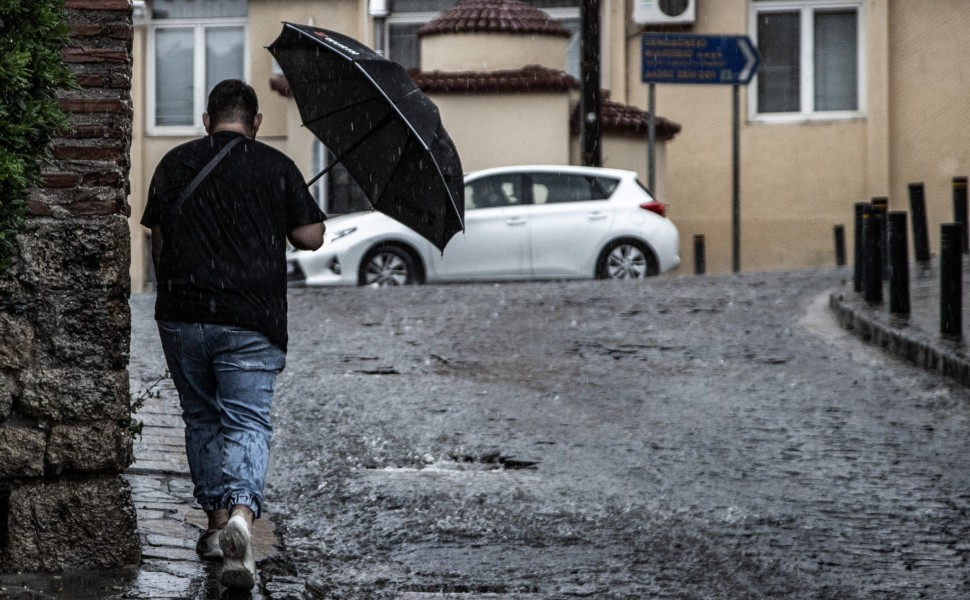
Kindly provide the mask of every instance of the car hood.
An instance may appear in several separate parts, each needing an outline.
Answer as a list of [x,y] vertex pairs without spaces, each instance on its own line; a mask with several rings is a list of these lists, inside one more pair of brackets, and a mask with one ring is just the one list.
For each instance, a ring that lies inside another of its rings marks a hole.
[[[338,248],[350,244],[356,243],[362,239],[367,239],[377,236],[390,236],[405,239],[419,238],[418,234],[399,222],[377,211],[367,211],[345,214],[328,218],[325,222],[324,249],[332,250],[335,242]],[[290,250],[289,254],[293,255],[314,251]],[[346,235],[349,230],[353,230],[354,235]]]
[[327,231],[336,231],[352,227],[358,227],[374,223],[391,219],[385,215],[376,211],[365,211],[363,212],[348,213],[333,217],[328,217],[325,223]]

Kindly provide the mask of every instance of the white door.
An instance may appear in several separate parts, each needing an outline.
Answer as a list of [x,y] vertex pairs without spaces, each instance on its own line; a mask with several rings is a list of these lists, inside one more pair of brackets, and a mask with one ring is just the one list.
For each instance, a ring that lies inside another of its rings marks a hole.
[[615,182],[600,180],[605,178],[575,174],[555,173],[532,173],[527,181],[530,186],[534,205],[531,220],[531,241],[533,269],[536,275],[541,277],[556,276],[593,276],[591,264],[602,245],[612,225],[613,214],[611,203],[605,199],[616,186]]
[[479,179],[465,184],[465,232],[456,234],[447,245],[443,254],[432,253],[432,268],[439,279],[475,279],[528,277],[531,273],[529,261],[529,206],[522,204],[522,180],[520,174],[504,174]]

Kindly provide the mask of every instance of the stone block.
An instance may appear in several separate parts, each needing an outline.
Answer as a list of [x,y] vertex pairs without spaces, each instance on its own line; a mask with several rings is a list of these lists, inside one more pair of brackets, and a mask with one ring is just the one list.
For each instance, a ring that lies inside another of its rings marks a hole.
[[[126,296],[122,294],[108,295],[100,291],[78,291],[47,294],[40,302],[42,318],[36,322],[37,337],[45,341],[43,348],[58,365],[65,364],[80,368],[114,370],[127,367],[130,339],[130,307]],[[44,362],[43,357],[37,352],[38,362]]]
[[0,561],[4,572],[29,571],[59,571],[67,569],[103,569],[136,565],[140,560],[140,550],[136,530],[136,515],[128,485],[121,476],[103,476],[73,480],[64,478],[54,482],[38,481],[12,488],[9,499],[7,546]]
[[24,371],[20,378],[23,388],[18,406],[27,416],[50,419],[60,423],[75,421],[125,420],[129,418],[129,383],[127,370],[92,370],[76,368],[55,368],[33,367]]
[[34,342],[34,329],[27,314],[18,314],[0,309],[0,356],[0,368],[22,369],[30,363]]
[[2,424],[10,415],[14,397],[19,395],[19,387],[16,380],[12,375],[4,373],[0,370],[0,424]]
[[46,439],[46,433],[39,429],[5,426],[0,428],[0,478],[15,477],[41,477],[44,473],[44,455]]
[[133,452],[132,438],[127,428],[121,426],[118,421],[102,421],[97,423],[74,425],[56,425],[51,430],[47,446],[46,460],[48,473],[55,474],[82,472],[103,472],[120,473],[131,464]]
[[51,290],[116,289],[127,291],[130,287],[129,273],[130,253],[130,236],[126,218],[117,215],[84,219],[63,220],[48,218],[34,218],[29,220],[18,238],[21,251],[22,280],[29,285]]

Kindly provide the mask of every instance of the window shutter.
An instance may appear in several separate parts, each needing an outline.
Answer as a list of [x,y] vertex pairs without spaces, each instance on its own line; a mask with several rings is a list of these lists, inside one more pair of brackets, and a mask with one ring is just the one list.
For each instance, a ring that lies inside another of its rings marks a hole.
[[858,68],[857,46],[857,13],[853,11],[827,12],[817,11],[814,17],[814,37],[815,41],[814,107],[815,111],[858,110],[857,72]]

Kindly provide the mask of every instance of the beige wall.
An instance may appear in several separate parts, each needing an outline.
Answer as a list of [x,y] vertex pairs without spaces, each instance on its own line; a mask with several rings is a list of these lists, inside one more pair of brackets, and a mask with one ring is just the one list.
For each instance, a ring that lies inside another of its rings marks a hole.
[[890,135],[891,209],[908,209],[908,183],[925,182],[931,249],[935,255],[939,250],[940,223],[952,220],[951,177],[970,175],[970,62],[970,31],[967,27],[970,5],[964,0],[912,0],[908,2],[890,2],[889,37],[891,41],[889,78],[891,93],[890,113],[893,126]]
[[421,67],[423,71],[463,72],[468,71],[480,72],[522,68],[527,65],[541,65],[545,67],[561,70],[566,69],[566,53],[568,38],[530,35],[526,36],[501,33],[474,33],[457,35],[436,35],[426,36],[421,39]]
[[145,84],[145,41],[144,28],[136,28],[134,33],[132,55],[133,59],[131,95],[133,107],[131,158],[131,166],[129,172],[129,183],[130,187],[129,200],[131,215],[129,219],[129,227],[131,235],[131,255],[130,274],[132,291],[139,292],[144,289],[149,250],[146,244],[146,230],[139,223],[144,211],[145,195],[147,187],[144,174],[146,157],[144,144],[145,138],[144,98]]
[[466,172],[491,167],[521,164],[569,164],[569,102],[567,94],[523,94],[494,94],[439,94],[430,96],[439,108],[443,124],[456,145]]

